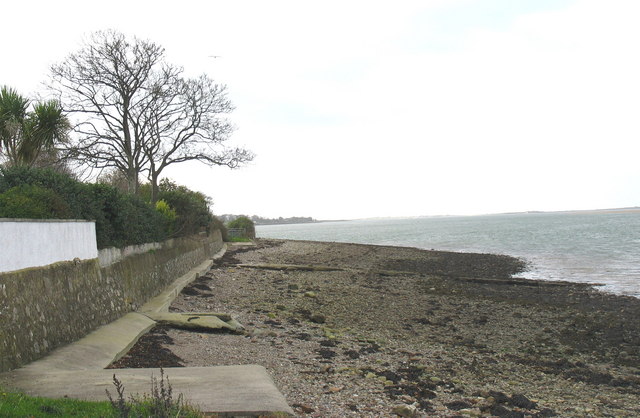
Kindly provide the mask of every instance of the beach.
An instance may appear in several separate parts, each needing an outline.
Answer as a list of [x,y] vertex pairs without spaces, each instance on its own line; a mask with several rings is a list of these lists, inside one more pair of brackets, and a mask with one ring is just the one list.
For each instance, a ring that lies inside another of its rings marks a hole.
[[609,294],[582,283],[526,280],[512,276],[527,269],[523,261],[508,256],[419,250],[410,248],[337,243],[259,239],[252,245],[233,245],[209,272],[184,289],[171,306],[173,312],[221,312],[231,315],[247,328],[243,333],[202,332],[158,327],[142,338],[114,367],[164,367],[257,364],[264,365],[294,410],[301,416],[335,417],[350,416],[536,416],[640,416],[640,299]]

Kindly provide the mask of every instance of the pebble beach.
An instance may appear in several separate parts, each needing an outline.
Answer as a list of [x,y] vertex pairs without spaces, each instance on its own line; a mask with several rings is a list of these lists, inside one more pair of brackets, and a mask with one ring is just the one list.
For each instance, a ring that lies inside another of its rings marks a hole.
[[169,309],[174,312],[219,312],[230,314],[246,328],[242,333],[206,332],[157,327],[145,336],[114,367],[166,367],[259,364],[265,366],[297,415],[319,417],[368,416],[496,417],[631,417],[640,416],[640,299],[604,293],[587,284],[528,280],[512,276],[526,270],[525,262],[508,256],[419,250],[411,248],[351,244],[258,239],[253,245],[233,245],[211,270],[184,289]]

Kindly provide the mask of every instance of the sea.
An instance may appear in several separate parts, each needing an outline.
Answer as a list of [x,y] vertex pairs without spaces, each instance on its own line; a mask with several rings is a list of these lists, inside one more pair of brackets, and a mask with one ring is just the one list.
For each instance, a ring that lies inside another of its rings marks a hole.
[[394,219],[388,218],[278,225],[260,225],[256,227],[256,236],[263,238],[273,238],[402,246],[461,252],[504,254],[524,259],[528,264],[528,270],[518,275],[525,278],[547,280],[561,280],[602,284],[596,288],[603,291],[640,298],[640,209],[633,208],[626,210],[500,214],[495,215],[423,217]]

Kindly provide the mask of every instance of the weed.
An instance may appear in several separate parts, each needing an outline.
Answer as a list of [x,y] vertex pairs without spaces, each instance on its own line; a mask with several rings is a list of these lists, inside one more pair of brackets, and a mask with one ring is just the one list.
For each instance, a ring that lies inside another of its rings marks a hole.
[[107,396],[114,410],[119,417],[124,418],[128,418],[131,408],[125,400],[124,393],[124,386],[121,381],[117,379],[115,373],[113,376],[113,383],[116,389],[117,397],[116,401],[113,399],[109,391],[107,389],[106,392]]
[[107,396],[116,415],[121,418],[140,417],[147,417],[151,416],[160,418],[179,417],[189,418],[194,417],[203,417],[203,414],[196,409],[185,402],[182,394],[178,395],[177,399],[173,399],[173,389],[169,381],[168,375],[165,380],[164,370],[161,367],[159,381],[155,376],[151,375],[151,395],[146,394],[136,397],[130,395],[128,402],[125,398],[123,383],[114,374],[113,379],[117,395],[117,399],[114,400],[107,389]]

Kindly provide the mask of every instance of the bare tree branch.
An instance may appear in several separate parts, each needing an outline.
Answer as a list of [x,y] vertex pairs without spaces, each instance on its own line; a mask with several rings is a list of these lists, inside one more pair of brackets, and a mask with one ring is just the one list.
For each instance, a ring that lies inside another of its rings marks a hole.
[[135,39],[130,42],[120,33],[108,31],[95,33],[82,49],[51,69],[51,88],[65,105],[67,111],[80,119],[74,130],[74,140],[66,154],[96,169],[115,167],[128,179],[130,192],[137,192],[139,176],[146,173],[152,184],[152,198],[155,202],[159,177],[165,168],[173,164],[194,160],[210,165],[219,165],[236,168],[253,159],[253,153],[241,148],[227,148],[225,144],[234,129],[224,116],[232,111],[233,107],[227,97],[226,87],[215,83],[206,75],[193,79],[182,78],[183,68],[165,63],[163,48],[149,41]]

